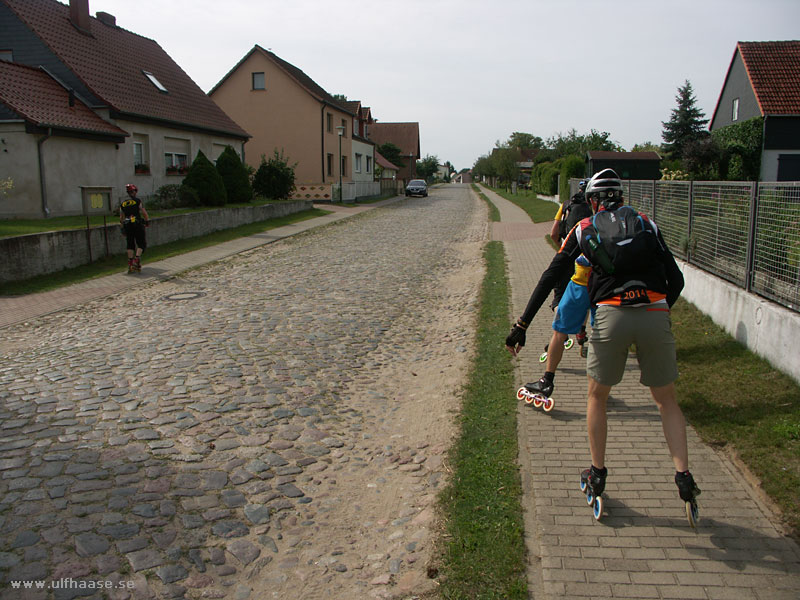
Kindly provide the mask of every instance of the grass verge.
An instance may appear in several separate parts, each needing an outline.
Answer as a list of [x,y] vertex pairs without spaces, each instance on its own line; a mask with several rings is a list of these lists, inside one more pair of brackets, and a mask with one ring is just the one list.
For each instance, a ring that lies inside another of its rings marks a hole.
[[464,393],[460,421],[460,437],[451,449],[449,460],[454,473],[450,484],[440,495],[440,508],[446,523],[446,533],[440,542],[441,576],[441,596],[448,599],[522,599],[528,597],[525,567],[525,550],[518,457],[516,410],[512,362],[503,345],[497,342],[506,336],[509,319],[509,294],[503,245],[499,242],[488,242],[484,254],[487,270],[481,289],[476,355]]
[[781,511],[788,531],[796,539],[800,539],[800,502],[797,497],[800,486],[800,387],[788,376],[773,368],[768,362],[753,354],[687,301],[680,299],[671,310],[680,376],[676,383],[681,406],[687,419],[706,443],[732,451],[760,481],[763,490],[777,505]]
[[[202,236],[198,236],[161,245],[149,247],[145,253],[145,260],[150,263],[188,252],[294,223],[329,214],[329,211],[312,209],[283,217],[252,223]],[[92,263],[19,281],[0,284],[0,295],[11,296],[41,292],[124,271],[127,267],[127,256],[123,254],[100,258]]]
[[539,223],[553,220],[558,210],[559,205],[549,201],[539,199],[535,193],[525,190],[516,194],[512,194],[500,188],[490,188],[494,192],[523,209],[530,217],[534,223]]

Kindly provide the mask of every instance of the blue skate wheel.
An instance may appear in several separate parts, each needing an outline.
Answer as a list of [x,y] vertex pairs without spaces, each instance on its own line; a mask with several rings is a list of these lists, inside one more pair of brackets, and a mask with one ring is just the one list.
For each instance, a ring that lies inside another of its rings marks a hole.
[[587,484],[587,482],[582,479],[581,478],[580,484],[580,488],[581,492],[586,492]]
[[601,518],[603,510],[603,503],[602,496],[597,496],[594,501],[593,506],[593,515],[596,521]]
[[586,493],[586,500],[588,505],[592,505],[594,501],[594,497],[593,493],[590,488],[587,484]]
[[568,338],[567,341],[564,342],[564,347],[567,351],[568,350],[573,346],[574,342],[575,341],[571,338]]

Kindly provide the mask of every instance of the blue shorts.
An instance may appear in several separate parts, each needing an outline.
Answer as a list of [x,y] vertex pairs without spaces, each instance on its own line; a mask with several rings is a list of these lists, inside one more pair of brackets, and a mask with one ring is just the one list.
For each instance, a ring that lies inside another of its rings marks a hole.
[[587,312],[590,308],[590,303],[588,290],[587,286],[582,286],[570,280],[558,305],[557,313],[552,325],[552,329],[558,332],[568,334],[574,334],[579,333],[585,321]]

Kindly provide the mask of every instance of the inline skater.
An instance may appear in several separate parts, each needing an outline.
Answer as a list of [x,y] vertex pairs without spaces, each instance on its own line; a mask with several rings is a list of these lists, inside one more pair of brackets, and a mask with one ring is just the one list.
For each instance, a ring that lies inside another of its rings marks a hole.
[[694,526],[697,519],[696,497],[700,492],[689,470],[685,420],[677,402],[674,382],[678,376],[674,338],[671,333],[670,308],[679,296],[684,284],[683,276],[655,223],[624,204],[621,181],[613,170],[606,169],[592,176],[584,192],[596,215],[582,220],[571,232],[534,289],[525,311],[506,338],[506,345],[514,355],[524,346],[527,325],[545,300],[551,288],[582,252],[592,265],[588,288],[592,305],[596,307],[595,325],[589,342],[587,412],[587,424],[592,466],[581,473],[581,490],[587,489],[587,501],[591,496],[596,519],[602,514],[602,504],[599,498],[604,489],[607,472],[605,461],[607,434],[607,401],[612,387],[622,380],[629,346],[635,342],[641,374],[640,382],[648,387],[660,413],[665,438],[676,471],[675,482],[685,503],[689,523]]
[[142,201],[137,197],[138,189],[134,184],[126,184],[126,191],[128,197],[120,203],[119,218],[123,228],[123,232],[126,237],[128,261],[128,272],[141,271],[141,257],[147,245],[145,227],[149,225],[149,217]]

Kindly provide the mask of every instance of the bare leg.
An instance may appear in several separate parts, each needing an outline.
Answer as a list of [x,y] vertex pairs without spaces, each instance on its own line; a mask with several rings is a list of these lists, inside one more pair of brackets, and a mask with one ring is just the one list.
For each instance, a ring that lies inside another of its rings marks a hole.
[[554,330],[549,344],[546,365],[546,371],[555,372],[563,356],[564,350],[564,343],[568,337],[568,335]]
[[612,387],[601,384],[591,377],[589,377],[587,408],[587,424],[592,465],[600,469],[604,468],[604,464],[607,436],[607,417],[606,413],[607,401]]
[[677,472],[683,472],[688,470],[688,452],[685,420],[677,401],[674,383],[670,383],[666,386],[660,387],[650,387],[651,393],[659,409],[661,416],[663,432]]

